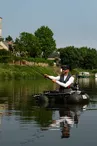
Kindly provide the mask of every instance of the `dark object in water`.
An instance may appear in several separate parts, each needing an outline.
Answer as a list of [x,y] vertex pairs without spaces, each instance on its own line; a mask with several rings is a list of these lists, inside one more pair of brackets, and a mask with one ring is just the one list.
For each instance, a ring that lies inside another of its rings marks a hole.
[[71,104],[85,104],[89,103],[89,97],[86,93],[79,90],[72,90],[72,91],[64,93],[65,92],[53,91],[45,91],[41,94],[34,95],[34,97],[38,102],[43,103],[43,102],[48,103],[52,103],[52,102],[56,103]]

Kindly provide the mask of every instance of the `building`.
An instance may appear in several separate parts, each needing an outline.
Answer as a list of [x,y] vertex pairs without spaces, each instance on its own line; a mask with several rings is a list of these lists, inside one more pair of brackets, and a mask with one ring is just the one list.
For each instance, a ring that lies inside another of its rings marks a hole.
[[0,17],[0,49],[2,49],[9,50],[8,45],[6,42],[2,41],[2,17]]
[[6,42],[0,41],[0,50],[3,49],[7,50],[8,52],[9,49],[8,44]]
[[0,38],[2,38],[2,17],[0,17]]
[[55,63],[58,67],[60,65],[60,61],[61,61],[60,57],[60,53],[56,50],[54,52],[49,55],[47,59],[50,60],[54,61],[54,65]]

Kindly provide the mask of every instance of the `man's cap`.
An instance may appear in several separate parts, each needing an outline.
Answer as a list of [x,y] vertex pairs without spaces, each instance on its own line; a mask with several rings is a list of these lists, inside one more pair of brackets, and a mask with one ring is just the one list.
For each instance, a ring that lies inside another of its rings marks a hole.
[[69,65],[62,65],[61,68],[62,70],[66,70],[70,69]]

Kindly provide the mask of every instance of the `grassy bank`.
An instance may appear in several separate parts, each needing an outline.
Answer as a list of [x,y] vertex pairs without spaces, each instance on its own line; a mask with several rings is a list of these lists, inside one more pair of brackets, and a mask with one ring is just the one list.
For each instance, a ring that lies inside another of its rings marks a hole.
[[12,65],[4,64],[0,64],[0,79],[35,79],[43,77],[43,74],[48,73],[46,74],[51,74],[55,75],[55,72],[53,67],[48,67],[32,66],[28,66]]
[[[0,64],[0,79],[34,79],[43,78],[43,74],[47,74],[54,75],[58,74],[58,71],[59,69],[55,67],[50,66],[46,67],[36,66],[25,66],[15,65],[3,64],[4,63]],[[93,76],[94,76],[95,73],[97,73],[97,70],[87,70],[77,69],[73,69],[71,73],[73,74],[73,75],[82,71],[86,71],[90,72],[90,75]]]

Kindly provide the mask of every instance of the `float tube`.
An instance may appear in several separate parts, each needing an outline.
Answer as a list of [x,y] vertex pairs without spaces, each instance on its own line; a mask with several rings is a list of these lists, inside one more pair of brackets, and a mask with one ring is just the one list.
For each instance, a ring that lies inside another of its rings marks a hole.
[[45,91],[41,94],[38,94],[34,95],[35,100],[41,103],[43,102],[50,103],[54,103],[52,102],[57,103],[72,104],[85,104],[89,103],[89,97],[85,92],[78,90],[72,90],[72,91],[64,93],[65,92],[53,91]]

